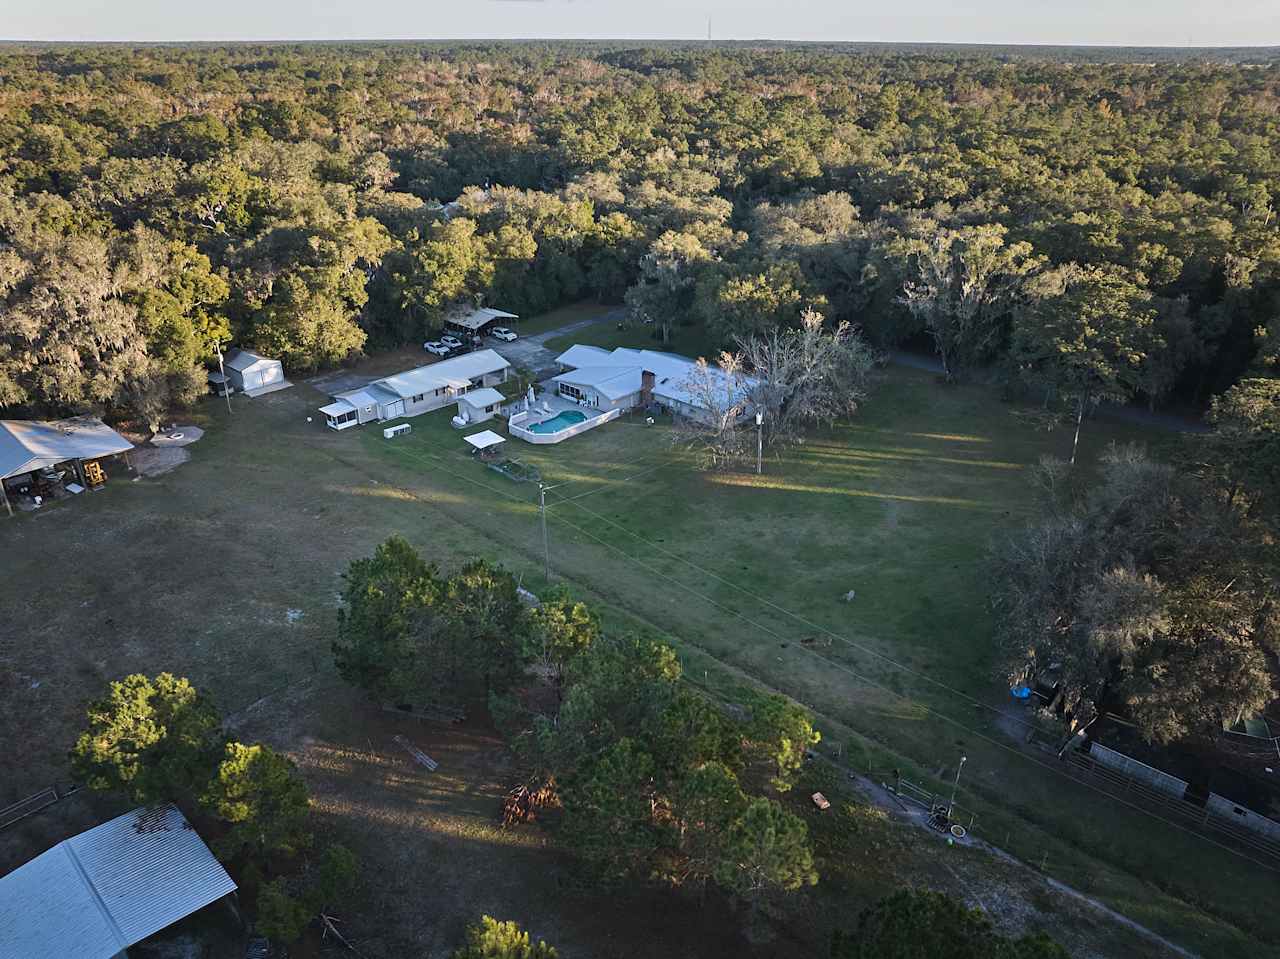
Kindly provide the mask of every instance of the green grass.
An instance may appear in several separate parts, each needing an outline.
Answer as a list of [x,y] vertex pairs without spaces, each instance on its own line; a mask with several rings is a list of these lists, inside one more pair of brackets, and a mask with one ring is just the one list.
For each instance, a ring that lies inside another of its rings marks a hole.
[[624,346],[670,351],[693,357],[705,356],[709,358],[718,355],[718,348],[707,339],[703,326],[676,326],[672,328],[670,342],[664,345],[655,326],[628,326],[619,330],[617,321],[604,321],[567,334],[549,338],[546,344],[549,349],[557,353],[562,352],[575,344],[590,345],[608,349]]
[[[855,423],[817,433],[757,476],[700,474],[671,444],[668,429],[627,417],[556,446],[536,447],[509,440],[507,453],[537,468],[547,484],[553,575],[602,605],[611,627],[653,629],[678,645],[688,678],[730,699],[759,687],[784,691],[814,709],[827,745],[850,744],[859,770],[886,773],[892,766],[941,785],[966,753],[961,803],[979,813],[978,834],[1208,957],[1259,956],[1280,931],[1270,900],[1275,876],[1066,781],[1028,758],[966,696],[997,706],[1007,699],[991,663],[983,554],[990,539],[1032,515],[1024,470],[1044,452],[1066,453],[1070,434],[1033,432],[984,388],[939,386],[929,374],[891,367]],[[413,419],[413,433],[389,442],[373,427],[336,434],[306,419],[324,399],[301,384],[256,401],[237,399],[233,417],[212,403],[196,418],[208,431],[188,463],[170,475],[134,484],[114,475],[107,489],[5,524],[7,574],[0,578],[0,729],[11,744],[0,774],[0,805],[59,780],[87,698],[125,672],[174,670],[211,690],[225,711],[258,716],[280,745],[304,756],[318,732],[294,711],[289,697],[334,680],[328,649],[342,570],[391,533],[401,533],[443,566],[477,554],[503,561],[535,592],[544,586],[536,485],[511,482],[470,457],[446,410]],[[35,817],[0,837],[0,872],[66,834],[69,822]],[[1081,445],[1086,464],[1109,442],[1139,438],[1124,426],[1088,424]],[[332,804],[351,820],[381,814],[351,779],[353,796]],[[582,332],[638,345],[637,333],[600,324]],[[830,646],[801,642],[835,633]]]
[[[940,387],[929,374],[894,368],[855,423],[811,436],[803,447],[767,464],[764,476],[699,474],[670,444],[665,430],[626,420],[555,446],[521,448],[521,458],[538,466],[547,484],[561,486],[549,495],[555,575],[607,599],[615,609],[674,639],[693,673],[726,687],[761,686],[783,691],[816,710],[831,738],[864,742],[882,774],[895,765],[940,783],[949,777],[961,752],[969,756],[961,802],[978,813],[980,834],[1190,947],[1220,956],[1243,955],[1252,947],[1236,925],[1264,934],[1266,876],[1244,861],[1061,778],[1051,757],[1024,753],[968,697],[998,707],[1008,696],[994,675],[982,556],[992,537],[1032,516],[1024,470],[1044,452],[1065,452],[1069,434],[1032,432],[984,390]],[[366,452],[406,471],[437,464],[436,481],[464,500],[484,500],[488,516],[474,518],[492,537],[535,559],[539,551],[533,489],[475,489],[465,461],[449,451],[458,441],[440,426],[415,432],[412,444],[390,446],[365,438]],[[1126,427],[1091,423],[1082,440],[1082,462],[1090,463],[1107,443],[1140,438]],[[828,631],[840,637],[828,647],[801,644]]]
[[585,300],[563,306],[539,315],[527,318],[522,317],[510,327],[521,336],[529,336],[547,332],[569,324],[599,317],[612,309],[593,300]]

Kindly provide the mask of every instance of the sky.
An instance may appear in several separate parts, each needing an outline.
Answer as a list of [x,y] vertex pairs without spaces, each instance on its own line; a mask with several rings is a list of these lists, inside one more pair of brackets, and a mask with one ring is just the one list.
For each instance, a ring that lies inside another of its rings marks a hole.
[[0,0],[0,38],[13,40],[116,41],[533,38],[705,39],[709,18],[713,38],[848,41],[1150,45],[1173,46],[1280,45],[1280,0],[911,0],[905,3],[857,0],[310,0]]

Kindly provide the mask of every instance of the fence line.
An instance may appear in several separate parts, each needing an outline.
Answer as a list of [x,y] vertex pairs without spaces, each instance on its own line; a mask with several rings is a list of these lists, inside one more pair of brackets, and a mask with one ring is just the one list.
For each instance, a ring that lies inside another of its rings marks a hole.
[[79,791],[80,785],[68,784],[61,787],[55,784],[8,806],[0,810],[0,830],[6,829],[20,821]]
[[1064,756],[1069,771],[1082,778],[1087,777],[1101,790],[1118,796],[1126,794],[1164,813],[1175,816],[1186,824],[1204,831],[1211,831],[1264,854],[1280,865],[1280,842],[1269,838],[1231,821],[1213,809],[1168,794],[1098,763],[1095,759],[1076,750],[1070,750]]

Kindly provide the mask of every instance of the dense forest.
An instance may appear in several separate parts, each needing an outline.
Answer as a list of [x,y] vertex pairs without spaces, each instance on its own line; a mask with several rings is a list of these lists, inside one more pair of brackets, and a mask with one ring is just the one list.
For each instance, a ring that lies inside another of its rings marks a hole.
[[855,325],[877,346],[912,344],[937,349],[951,377],[981,366],[1071,412],[1101,398],[1202,404],[1280,356],[1280,239],[1274,207],[1280,169],[1280,69],[1248,57],[1121,62],[1012,56],[1008,51],[518,44],[385,46],[7,47],[0,51],[0,401],[6,415],[99,409],[151,419],[204,390],[203,366],[220,342],[261,348],[300,371],[339,362],[359,352],[423,339],[451,303],[480,300],[527,316],[585,295],[626,304],[638,323],[703,325],[712,344],[795,323],[806,308]]

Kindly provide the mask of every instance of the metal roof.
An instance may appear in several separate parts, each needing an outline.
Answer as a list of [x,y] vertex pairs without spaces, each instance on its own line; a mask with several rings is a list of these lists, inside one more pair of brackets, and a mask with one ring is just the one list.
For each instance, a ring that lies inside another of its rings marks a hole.
[[[554,381],[593,387],[613,400],[640,389],[642,372],[654,373],[653,395],[657,398],[696,406],[700,405],[699,397],[688,389],[696,372],[696,361],[670,352],[625,348],[606,351],[596,347],[575,345],[557,357],[557,363],[574,369],[554,377]],[[708,364],[708,376],[724,381],[725,375],[717,366]],[[753,378],[744,376],[741,380],[745,388],[756,382]]]
[[476,449],[481,450],[493,447],[505,442],[506,438],[489,430],[486,430],[481,432],[464,437],[465,441]]
[[518,319],[517,315],[507,312],[487,307],[459,311],[447,316],[444,320],[446,324],[469,330],[476,330],[498,319]]
[[92,459],[131,450],[132,444],[98,418],[87,416],[52,422],[18,420],[0,421],[0,478],[22,474],[74,459]]
[[509,367],[510,363],[492,349],[484,349],[410,370],[377,380],[371,385],[381,387],[403,398],[425,393],[439,388],[469,385],[471,378],[494,373]]
[[491,405],[504,403],[507,399],[499,391],[490,387],[486,387],[462,394],[457,398],[475,407],[483,407]]
[[630,367],[602,366],[584,366],[552,377],[552,381],[568,383],[572,385],[591,388],[613,401],[641,391],[643,368],[638,366]]
[[235,890],[236,886],[175,805],[136,809],[63,842],[0,879],[0,956],[27,959],[106,959]]
[[224,357],[224,366],[228,367],[241,372],[250,368],[260,362],[278,363],[278,361],[268,358],[249,350],[233,349]]

